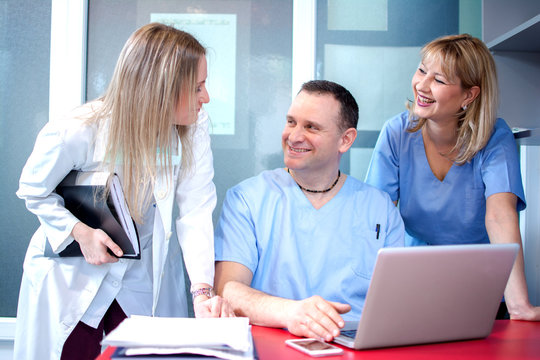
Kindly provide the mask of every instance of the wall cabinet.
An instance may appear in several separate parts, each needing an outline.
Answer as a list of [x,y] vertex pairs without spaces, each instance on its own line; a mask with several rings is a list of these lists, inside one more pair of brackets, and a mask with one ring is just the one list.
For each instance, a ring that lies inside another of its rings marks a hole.
[[531,303],[540,307],[540,0],[483,0],[483,39],[494,55],[498,72],[500,92],[500,101],[499,116],[505,119],[511,127],[525,130],[515,134],[520,147],[522,175],[527,207],[520,215],[520,228],[523,241],[525,260],[525,270]]

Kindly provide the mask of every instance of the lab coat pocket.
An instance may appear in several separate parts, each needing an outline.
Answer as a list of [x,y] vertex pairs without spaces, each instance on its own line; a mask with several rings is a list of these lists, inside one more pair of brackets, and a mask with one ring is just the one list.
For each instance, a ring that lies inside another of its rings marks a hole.
[[51,258],[43,256],[45,244],[47,240],[43,231],[42,228],[38,228],[31,240],[28,248],[23,266],[23,268],[25,275],[29,280],[32,286],[32,288],[41,287],[47,275],[55,265],[55,261]]
[[25,274],[30,281],[33,290],[38,292],[43,287],[46,282],[45,280],[55,265],[55,260],[46,257],[42,257],[39,259],[37,259],[27,266],[24,267]]

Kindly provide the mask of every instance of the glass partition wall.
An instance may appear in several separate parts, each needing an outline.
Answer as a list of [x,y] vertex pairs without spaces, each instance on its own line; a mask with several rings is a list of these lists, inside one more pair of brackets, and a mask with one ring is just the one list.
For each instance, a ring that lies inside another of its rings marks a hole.
[[38,226],[38,221],[15,195],[21,170],[32,149],[37,132],[50,119],[84,101],[99,97],[107,86],[120,50],[129,35],[137,28],[151,21],[165,21],[194,33],[208,49],[209,71],[208,85],[211,101],[207,106],[212,122],[212,140],[218,201],[214,219],[219,216],[222,200],[227,189],[244,179],[265,170],[282,166],[281,134],[290,102],[302,82],[313,78],[333,80],[342,84],[352,92],[360,106],[359,136],[352,150],[342,159],[342,170],[362,180],[380,128],[386,119],[404,109],[404,104],[411,95],[410,79],[419,61],[418,51],[424,43],[440,35],[467,31],[480,38],[481,0],[250,0],[58,0],[52,1],[0,0],[0,137],[5,169],[0,176],[2,207],[0,244],[2,249],[0,292],[0,317],[14,317],[25,251],[32,234]]

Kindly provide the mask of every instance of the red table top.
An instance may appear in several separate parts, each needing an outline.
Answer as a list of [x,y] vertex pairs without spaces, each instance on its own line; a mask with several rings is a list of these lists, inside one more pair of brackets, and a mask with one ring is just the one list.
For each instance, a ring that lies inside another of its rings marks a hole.
[[[497,320],[494,325],[492,333],[484,339],[389,348],[370,350],[352,350],[341,346],[345,351],[342,355],[323,357],[329,360],[338,359],[342,360],[357,359],[397,359],[401,360],[444,359],[472,359],[476,360],[489,359],[540,359],[540,323],[520,321]],[[252,326],[252,333],[260,360],[289,359],[315,359],[310,356],[302,353],[285,345],[284,340],[296,337],[284,330],[257,326]],[[115,349],[109,346],[97,359],[102,360],[108,360]]]

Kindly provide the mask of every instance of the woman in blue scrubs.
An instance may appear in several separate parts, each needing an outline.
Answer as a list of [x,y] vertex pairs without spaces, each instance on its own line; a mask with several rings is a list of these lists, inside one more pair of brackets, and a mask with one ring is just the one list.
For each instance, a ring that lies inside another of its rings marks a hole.
[[[376,145],[365,182],[387,191],[396,205],[399,201],[400,211],[405,224],[407,245],[431,245],[485,243],[521,243],[517,213],[526,207],[521,179],[517,147],[510,129],[503,119],[497,118],[498,92],[495,63],[487,47],[478,39],[465,34],[441,37],[425,45],[421,51],[421,62],[412,79],[413,98],[406,111],[392,118],[385,123]],[[524,272],[523,255],[520,250],[505,291],[505,299],[511,319],[540,320],[540,307],[533,307],[529,301]]]

